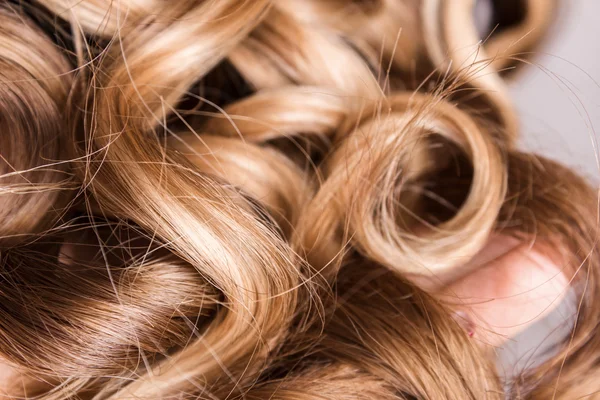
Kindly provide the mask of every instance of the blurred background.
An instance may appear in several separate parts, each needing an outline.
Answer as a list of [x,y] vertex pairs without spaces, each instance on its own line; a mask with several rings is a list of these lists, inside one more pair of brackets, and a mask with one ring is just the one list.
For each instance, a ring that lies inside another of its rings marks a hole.
[[514,100],[520,113],[522,128],[522,145],[526,148],[561,161],[575,168],[596,182],[600,182],[600,174],[597,158],[600,135],[600,18],[600,0],[562,0],[554,26],[547,40],[532,61],[538,65],[526,68],[510,84]]

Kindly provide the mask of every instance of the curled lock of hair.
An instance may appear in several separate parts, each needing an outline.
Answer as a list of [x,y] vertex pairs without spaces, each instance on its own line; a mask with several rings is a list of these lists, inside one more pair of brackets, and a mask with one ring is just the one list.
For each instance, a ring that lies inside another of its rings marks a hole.
[[30,235],[39,233],[49,228],[61,217],[68,189],[74,190],[66,164],[64,150],[66,146],[66,128],[64,112],[68,99],[71,81],[69,65],[51,41],[43,37],[40,30],[30,22],[23,20],[9,8],[0,8],[2,44],[0,48],[0,86],[1,94],[0,129],[3,133],[0,139],[2,154],[0,161],[0,242],[3,246],[12,245],[31,239]]
[[[505,194],[506,175],[500,150],[491,137],[483,135],[475,123],[466,115],[443,101],[433,102],[428,98],[405,96],[389,97],[389,113],[381,113],[381,106],[363,112],[357,121],[348,120],[346,125],[354,130],[346,134],[344,127],[339,131],[343,141],[325,163],[326,180],[303,214],[297,230],[299,247],[308,251],[307,257],[313,266],[323,267],[335,258],[346,238],[338,236],[343,230],[367,257],[404,273],[437,274],[463,261],[459,255],[470,259],[482,246],[494,225]],[[471,161],[474,171],[469,194],[463,205],[452,218],[416,237],[409,235],[415,226],[408,221],[419,213],[418,180],[444,163],[429,148],[433,146],[428,139],[438,137],[457,146]],[[496,182],[491,188],[487,182]],[[365,154],[359,150],[369,148]]]

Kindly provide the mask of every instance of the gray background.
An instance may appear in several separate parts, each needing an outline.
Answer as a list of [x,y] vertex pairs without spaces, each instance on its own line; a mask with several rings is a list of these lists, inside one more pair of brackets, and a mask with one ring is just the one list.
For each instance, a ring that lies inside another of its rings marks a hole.
[[533,61],[539,66],[532,66],[521,72],[511,84],[512,94],[520,113],[523,128],[522,133],[522,146],[561,161],[574,167],[595,181],[599,181],[600,174],[597,159],[598,150],[596,129],[600,129],[600,47],[600,0],[564,0],[558,11],[557,20],[548,40]]

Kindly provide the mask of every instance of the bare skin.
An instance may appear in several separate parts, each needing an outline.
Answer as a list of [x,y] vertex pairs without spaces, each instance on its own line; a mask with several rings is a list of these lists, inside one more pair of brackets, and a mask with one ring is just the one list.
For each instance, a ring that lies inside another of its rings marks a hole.
[[470,264],[475,267],[472,272],[443,288],[438,294],[445,302],[455,305],[461,317],[466,318],[465,323],[469,334],[483,344],[496,347],[502,345],[507,339],[512,338],[546,316],[558,306],[568,293],[569,283],[567,276],[563,273],[564,264],[553,250],[541,244],[525,244],[507,236],[496,236],[487,246]]
[[25,377],[18,371],[5,363],[0,363],[0,399],[13,399],[18,396],[21,397],[26,397],[27,393],[23,388],[34,382],[30,378]]

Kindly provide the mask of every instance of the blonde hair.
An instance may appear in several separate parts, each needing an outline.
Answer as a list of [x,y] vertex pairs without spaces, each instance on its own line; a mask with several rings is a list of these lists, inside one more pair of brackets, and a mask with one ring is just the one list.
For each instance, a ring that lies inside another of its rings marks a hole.
[[[492,34],[483,49],[472,48],[474,27],[458,24],[456,12],[470,10],[471,2],[416,0],[257,0],[179,1],[139,0],[39,0],[32,5],[7,3],[0,7],[0,206],[0,355],[20,377],[8,382],[7,397],[122,399],[134,398],[359,399],[478,399],[489,398],[574,399],[598,392],[599,354],[597,292],[597,194],[582,178],[552,161],[521,152],[515,146],[518,124],[500,72],[539,42],[551,16],[543,0],[528,0],[528,23],[539,30],[524,44],[511,48],[513,29]],[[565,254],[563,270],[581,299],[576,326],[549,360],[525,373],[506,391],[494,367],[494,356],[468,338],[449,306],[417,282],[436,283],[479,252],[494,231],[525,241],[551,243]]]

